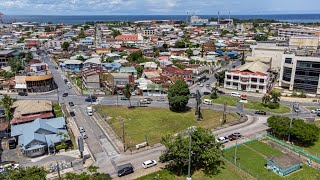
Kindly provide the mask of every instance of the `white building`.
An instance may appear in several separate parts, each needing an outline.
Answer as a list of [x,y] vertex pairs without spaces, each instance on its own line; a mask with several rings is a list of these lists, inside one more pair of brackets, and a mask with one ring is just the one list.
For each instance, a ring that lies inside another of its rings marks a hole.
[[57,47],[61,48],[61,45],[66,41],[60,40],[49,40],[46,45],[48,48],[55,48]]
[[279,29],[278,32],[278,36],[288,38],[288,39],[292,36],[312,36],[316,35],[317,31],[319,34],[320,30],[320,29],[310,28],[290,28],[286,29]]
[[259,61],[254,61],[256,62],[247,63],[238,68],[239,69],[229,71],[225,73],[224,88],[244,91],[253,92],[267,93],[269,90],[269,80],[270,76],[268,72],[267,71],[269,70],[269,66]]
[[144,37],[145,36],[149,36],[152,35],[150,36],[155,35],[155,30],[153,29],[144,29],[142,33]]

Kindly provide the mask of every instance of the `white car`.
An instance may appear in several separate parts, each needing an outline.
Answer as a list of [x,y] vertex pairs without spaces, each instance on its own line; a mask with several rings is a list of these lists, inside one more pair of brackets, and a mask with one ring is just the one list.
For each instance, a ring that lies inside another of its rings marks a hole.
[[83,127],[79,127],[79,129],[80,133],[86,132],[85,131]]
[[217,140],[217,142],[224,143],[226,143],[230,140],[226,137],[218,137]]
[[310,113],[317,113],[315,114],[320,113],[320,109],[315,109],[310,111],[312,112]]
[[203,87],[205,85],[201,84],[200,83],[200,87]]
[[236,97],[241,97],[241,94],[237,92],[233,92],[232,91],[231,96]]
[[144,169],[152,167],[158,164],[157,163],[155,160],[148,160],[144,162],[143,161],[142,165]]
[[81,135],[83,139],[87,139],[88,137],[85,132],[82,132]]

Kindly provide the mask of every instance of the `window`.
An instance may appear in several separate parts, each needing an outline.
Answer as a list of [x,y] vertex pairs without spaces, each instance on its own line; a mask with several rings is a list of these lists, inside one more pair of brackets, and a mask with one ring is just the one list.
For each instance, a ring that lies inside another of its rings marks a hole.
[[252,90],[253,89],[256,89],[257,87],[257,85],[251,85]]
[[235,80],[239,80],[239,76],[233,76],[234,81]]
[[252,83],[253,82],[257,82],[257,78],[251,78]]
[[233,83],[233,86],[238,86],[238,83]]
[[262,89],[260,90],[264,89],[264,86],[259,86],[259,89]]
[[227,75],[227,79],[231,79],[231,75]]
[[264,79],[260,79],[260,83],[264,83],[266,81]]
[[230,82],[226,82],[227,86],[228,85],[232,84]]
[[285,58],[285,63],[290,64],[292,63],[292,58]]

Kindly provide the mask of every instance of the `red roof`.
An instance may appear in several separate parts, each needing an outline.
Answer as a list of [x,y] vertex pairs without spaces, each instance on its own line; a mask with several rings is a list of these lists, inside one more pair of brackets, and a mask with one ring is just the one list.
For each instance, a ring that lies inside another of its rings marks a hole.
[[25,40],[25,43],[29,45],[37,45],[38,44],[38,40]]
[[138,41],[138,35],[132,35],[126,34],[128,35],[119,35],[114,38],[116,39],[120,39],[124,41]]
[[188,70],[183,70],[176,67],[163,67],[163,69],[162,67],[163,71],[169,74],[178,75],[192,75],[192,71]]
[[54,116],[52,112],[47,112],[49,113],[45,113],[34,115],[25,116],[14,118],[11,120],[11,124],[17,124],[29,122],[33,121],[38,118],[44,119],[47,118],[53,118]]

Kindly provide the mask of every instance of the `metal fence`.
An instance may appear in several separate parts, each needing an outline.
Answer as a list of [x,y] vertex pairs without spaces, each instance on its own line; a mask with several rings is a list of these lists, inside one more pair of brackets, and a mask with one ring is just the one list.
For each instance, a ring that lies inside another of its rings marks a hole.
[[312,160],[317,161],[315,162],[320,163],[320,158],[319,158],[304,151],[300,149],[290,145],[275,138],[269,135],[266,135],[267,138],[287,148],[302,155],[307,157],[311,159]]

